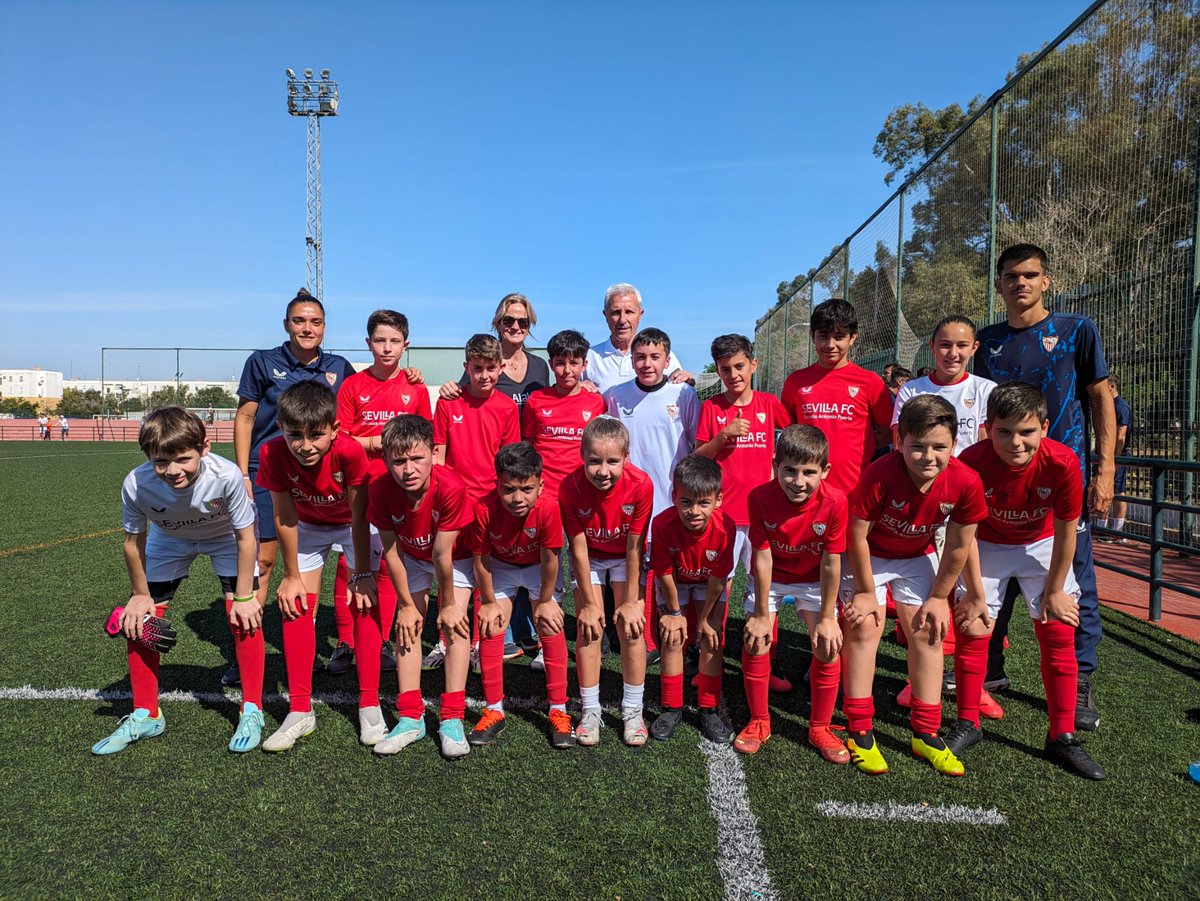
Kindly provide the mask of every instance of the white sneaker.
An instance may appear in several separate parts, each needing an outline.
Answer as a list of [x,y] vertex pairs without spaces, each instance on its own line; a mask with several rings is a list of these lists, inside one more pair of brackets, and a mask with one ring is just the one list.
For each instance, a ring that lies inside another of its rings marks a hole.
[[531,670],[538,671],[545,671],[544,651],[539,650],[537,655],[531,663],[530,666]]
[[575,730],[577,744],[584,746],[596,746],[600,740],[600,732],[603,727],[602,714],[600,710],[584,711],[580,721]]
[[633,747],[640,747],[646,744],[648,737],[648,732],[641,709],[623,712],[623,740],[626,745]]
[[316,724],[315,712],[290,712],[277,730],[267,739],[262,744],[262,750],[269,752],[280,752],[288,750],[301,738],[315,732]]
[[385,738],[388,731],[380,706],[359,707],[360,743],[371,748]]

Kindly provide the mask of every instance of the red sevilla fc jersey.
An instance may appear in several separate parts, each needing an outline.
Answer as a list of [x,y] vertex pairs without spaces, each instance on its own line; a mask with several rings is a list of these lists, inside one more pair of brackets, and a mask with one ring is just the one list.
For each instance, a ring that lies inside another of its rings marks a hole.
[[781,396],[782,403],[794,422],[816,426],[825,434],[829,442],[831,471],[826,483],[850,495],[858,484],[859,476],[875,453],[874,430],[878,427],[889,431],[892,412],[892,397],[879,376],[850,362],[842,368],[830,370],[815,364],[791,374],[785,382]]
[[439,401],[434,418],[435,445],[447,445],[445,463],[459,475],[466,484],[469,500],[476,500],[496,486],[494,456],[502,446],[520,441],[519,410],[511,398],[497,391],[485,398],[477,398],[465,389],[457,399]]
[[1083,495],[1082,479],[1076,454],[1066,445],[1045,437],[1033,459],[1023,469],[1012,469],[997,456],[991,441],[982,441],[964,450],[960,458],[964,464],[976,471],[984,481],[988,518],[980,525],[978,539],[1000,544],[1023,545],[1054,535],[1054,518],[1066,520],[1075,519],[1081,515]]
[[748,500],[749,516],[749,539],[754,550],[770,549],[773,563],[771,581],[786,584],[812,583],[820,580],[820,566],[824,553],[841,554],[845,552],[848,520],[848,507],[845,495],[830,486],[828,480],[823,481],[804,505],[793,504],[774,479],[751,490]]
[[532,392],[522,411],[522,436],[531,442],[543,459],[544,491],[556,498],[561,481],[581,464],[580,448],[583,430],[591,419],[605,413],[605,400],[598,394],[582,390],[573,395],[563,396],[551,386]]
[[675,507],[671,507],[654,517],[651,534],[650,568],[657,574],[669,573],[680,584],[703,584],[713,577],[725,582],[734,568],[733,552],[737,526],[733,519],[721,509],[715,510],[702,532],[694,532],[685,527]]
[[772,477],[772,462],[775,440],[775,430],[790,425],[792,420],[782,403],[772,394],[755,391],[749,404],[737,407],[722,394],[705,401],[701,407],[696,438],[697,446],[709,442],[735,419],[744,419],[750,423],[750,432],[725,443],[715,458],[722,470],[722,510],[739,525],[749,525],[747,501],[750,490]]
[[525,517],[518,518],[507,510],[494,490],[475,504],[475,553],[489,555],[505,563],[516,566],[528,566],[540,563],[542,547],[557,551],[563,547],[563,531],[561,517],[556,498],[543,492]]
[[[423,386],[412,386],[401,369],[393,379],[380,380],[367,369],[348,377],[343,383],[338,395],[338,416],[342,431],[351,436],[362,438],[379,436],[388,421],[400,414],[416,414],[432,421],[432,412],[428,390]],[[387,471],[382,452],[371,451],[367,453],[372,478]]]
[[474,552],[470,526],[474,520],[472,505],[467,501],[465,487],[461,478],[446,467],[434,465],[432,469],[428,489],[416,505],[390,474],[377,477],[372,481],[369,495],[368,520],[380,530],[394,533],[403,553],[418,560],[432,561],[434,539],[437,533],[444,531],[459,531],[452,556],[454,560],[469,559]]
[[987,517],[983,486],[977,474],[955,458],[951,458],[947,467],[938,475],[927,493],[923,494],[913,482],[900,452],[893,452],[871,464],[863,474],[860,484],[850,499],[850,515],[875,523],[867,538],[871,554],[886,559],[910,559],[933,552],[936,529],[948,518],[953,522],[964,525],[983,522]]
[[625,463],[621,477],[609,492],[601,493],[587,478],[582,465],[568,475],[560,485],[559,500],[563,524],[568,537],[584,533],[590,555],[598,559],[618,559],[626,557],[627,540],[629,533],[645,535],[653,505],[653,487],[648,476],[631,464]]
[[346,491],[348,485],[365,485],[369,480],[368,466],[365,452],[355,440],[339,432],[334,438],[330,450],[315,467],[304,468],[291,452],[283,435],[271,440],[261,448],[257,483],[268,490],[291,495],[299,521],[318,525],[342,525],[351,523],[351,514]]

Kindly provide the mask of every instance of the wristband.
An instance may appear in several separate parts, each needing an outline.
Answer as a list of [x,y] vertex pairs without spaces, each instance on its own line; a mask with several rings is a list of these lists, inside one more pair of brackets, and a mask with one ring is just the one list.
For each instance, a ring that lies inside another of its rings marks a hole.
[[232,600],[236,603],[241,603],[253,601],[257,600],[257,596],[253,593],[247,596],[242,597],[236,595],[236,592]]
[[674,610],[664,609],[663,614],[667,616],[678,617],[683,615],[682,609],[678,609]]
[[351,583],[355,583],[366,578],[375,578],[375,573],[371,572],[363,572],[361,573],[353,573],[348,580]]

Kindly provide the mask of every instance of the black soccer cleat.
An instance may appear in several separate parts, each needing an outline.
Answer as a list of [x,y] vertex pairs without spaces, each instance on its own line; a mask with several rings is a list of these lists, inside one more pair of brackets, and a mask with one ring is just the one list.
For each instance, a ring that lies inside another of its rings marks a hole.
[[646,653],[646,664],[647,668],[657,665],[660,661],[661,657],[661,652],[657,649],[648,649]]
[[1047,738],[1045,747],[1048,758],[1070,772],[1090,780],[1102,780],[1106,778],[1106,774],[1102,767],[1092,760],[1073,733],[1062,733],[1056,738]]
[[396,659],[393,645],[391,641],[386,640],[382,643],[380,656],[381,662],[381,672],[395,672],[397,667]]
[[696,645],[691,645],[686,649],[684,657],[684,676],[689,679],[695,677],[699,672],[699,667],[700,649],[698,644]]
[[735,736],[731,728],[723,719],[716,708],[701,708],[700,713],[700,731],[707,740],[719,744],[731,744]]
[[969,748],[982,742],[983,736],[982,728],[965,719],[958,719],[948,731],[944,737],[945,742],[956,757],[960,757]]
[[1080,674],[1078,678],[1077,691],[1077,699],[1075,713],[1075,724],[1076,730],[1095,731],[1100,727],[1100,716],[1094,705],[1091,687],[1091,674]]
[[650,736],[660,741],[667,741],[673,736],[682,719],[682,708],[667,708],[656,718],[650,729]]
[[219,682],[224,686],[236,686],[240,685],[240,671],[238,663],[235,660],[222,675]]
[[339,642],[325,667],[325,671],[331,675],[343,675],[354,665],[354,650],[345,642]]

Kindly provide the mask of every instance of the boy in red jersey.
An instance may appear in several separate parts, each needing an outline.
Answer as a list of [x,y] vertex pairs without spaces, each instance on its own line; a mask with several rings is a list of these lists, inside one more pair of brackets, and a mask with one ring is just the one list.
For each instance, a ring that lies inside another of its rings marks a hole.
[[695,616],[702,638],[699,662],[698,701],[702,734],[711,741],[727,745],[732,739],[731,731],[718,712],[721,693],[723,639],[727,607],[726,582],[734,566],[735,523],[722,509],[722,470],[712,459],[693,454],[678,462],[673,473],[673,505],[653,519],[650,565],[656,579],[662,671],[661,676],[663,710],[649,731],[656,740],[670,740],[682,719],[684,650],[692,617],[684,618],[684,607],[698,608]]
[[783,405],[794,422],[814,425],[825,433],[830,445],[830,465],[829,484],[849,496],[859,483],[859,475],[872,458],[877,447],[885,447],[889,442],[893,398],[880,377],[849,361],[849,352],[857,339],[857,318],[854,306],[836,297],[815,307],[810,318],[811,335],[818,358],[813,365],[792,373],[785,382],[781,395]]
[[[853,594],[842,610],[847,631],[844,652],[846,663],[843,709],[848,720],[850,754],[860,770],[870,774],[887,773],[887,765],[873,736],[873,680],[888,585],[896,602],[898,622],[908,640],[908,670],[912,688],[912,753],[929,761],[936,771],[951,776],[963,776],[963,766],[938,734],[941,722],[942,643],[949,626],[949,599],[974,543],[977,524],[987,518],[983,487],[977,474],[952,456],[959,420],[953,405],[931,393],[915,397],[906,404],[898,423],[900,448],[869,465],[850,500],[850,535],[847,555],[853,577]],[[935,533],[949,517],[941,560],[935,552]]]
[[501,446],[520,441],[520,420],[517,406],[511,398],[495,390],[501,367],[501,348],[498,340],[489,334],[475,334],[466,343],[464,368],[470,378],[465,391],[456,399],[439,401],[434,417],[435,462],[446,465],[460,476],[466,485],[470,502],[479,499],[494,487],[494,456]]
[[553,335],[547,345],[551,371],[555,379],[555,384],[532,392],[522,412],[522,437],[531,443],[543,460],[543,490],[553,498],[557,498],[558,488],[564,478],[579,466],[581,437],[590,419],[605,413],[605,403],[601,395],[582,389],[582,374],[590,345],[578,331],[566,330]]
[[567,711],[567,648],[560,594],[556,589],[563,538],[562,521],[556,498],[542,491],[542,460],[529,441],[504,446],[495,456],[496,488],[475,504],[475,541],[474,572],[482,603],[479,613],[481,666],[486,708],[467,741],[474,746],[490,744],[505,727],[503,670],[504,638],[517,592],[524,587],[532,598],[535,626],[542,644],[548,695],[551,745],[558,750],[576,746],[570,717]]
[[418,415],[401,415],[388,422],[381,439],[389,472],[372,481],[368,517],[380,532],[384,559],[397,592],[396,635],[399,644],[397,665],[399,721],[387,736],[374,745],[375,754],[390,755],[425,737],[424,707],[421,691],[421,630],[427,613],[430,590],[436,578],[439,609],[437,622],[445,647],[445,690],[441,697],[440,743],[443,755],[451,759],[464,756],[471,750],[464,733],[465,691],[470,649],[469,601],[473,586],[472,547],[467,529],[474,520],[463,479],[447,467],[434,465],[434,436],[432,424]]
[[838,688],[842,634],[837,621],[837,602],[841,573],[841,554],[846,551],[847,501],[843,493],[829,486],[829,442],[821,431],[810,425],[791,425],[780,434],[774,450],[774,478],[751,491],[747,502],[753,560],[752,570],[754,589],[745,599],[745,641],[742,659],[744,685],[752,719],[735,740],[734,748],[743,753],[755,753],[772,734],[768,702],[769,656],[780,599],[791,595],[808,631],[813,657],[810,672],[811,707],[809,741],[830,763],[845,764],[850,760],[846,747],[829,731]]
[[351,570],[351,590],[356,599],[365,593],[365,603],[375,603],[374,574],[379,568],[379,546],[372,539],[366,518],[368,472],[366,454],[358,443],[339,431],[336,396],[326,385],[312,380],[297,383],[280,395],[276,416],[282,434],[261,447],[257,483],[271,493],[284,577],[276,592],[283,619],[283,642],[291,709],[277,731],[261,745],[265,751],[284,751],[317,728],[311,704],[312,672],[316,648],[315,621],[325,557],[335,543],[343,545]]
[[988,439],[965,450],[959,459],[984,479],[988,516],[980,526],[976,553],[972,555],[966,570],[967,596],[955,606],[955,626],[959,634],[955,665],[959,718],[946,738],[958,754],[982,739],[978,713],[993,623],[1013,579],[1027,602],[1041,654],[1041,670],[1050,722],[1045,748],[1050,759],[1077,775],[1096,780],[1105,778],[1104,770],[1090,758],[1075,736],[1078,665],[1075,653],[1075,632],[1080,622],[1079,587],[1072,570],[1077,524],[1082,511],[1083,485],[1077,457],[1070,448],[1046,436],[1048,428],[1047,400],[1037,388],[1024,382],[1010,382],[993,389],[988,402]]
[[601,636],[606,623],[600,589],[609,583],[618,602],[613,615],[621,636],[623,739],[630,746],[644,746],[648,735],[643,716],[643,705],[646,658],[644,632],[646,623],[640,573],[645,534],[649,526],[653,502],[653,487],[647,475],[629,463],[629,432],[621,422],[605,415],[592,420],[584,430],[581,446],[583,465],[570,474],[560,485],[559,502],[569,547],[577,623],[576,660],[583,714],[575,733],[579,745],[592,746],[599,742],[602,719],[599,697]]
[[[722,468],[722,509],[736,522],[735,566],[738,561],[751,574],[751,554],[747,500],[750,490],[771,479],[776,431],[792,424],[792,418],[775,395],[753,390],[753,376],[757,368],[752,344],[744,335],[730,334],[715,338],[711,346],[712,357],[726,391],[702,403],[696,438],[696,453],[715,459]],[[770,690],[785,692],[792,690],[792,683],[781,675],[771,673]],[[776,618],[771,647],[772,663],[777,649],[778,623]],[[695,631],[693,621],[689,618],[689,628]],[[727,591],[732,590],[732,575]]]

